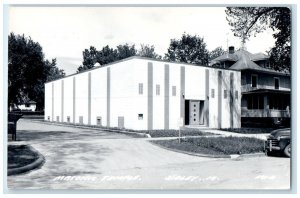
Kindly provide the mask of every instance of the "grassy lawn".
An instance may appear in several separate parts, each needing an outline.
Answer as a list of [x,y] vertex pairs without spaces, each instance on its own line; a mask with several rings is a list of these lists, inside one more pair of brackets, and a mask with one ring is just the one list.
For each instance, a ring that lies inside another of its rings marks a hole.
[[235,137],[229,136],[231,137],[208,137],[192,138],[188,138],[182,139],[181,143],[179,143],[178,139],[174,140],[163,140],[151,141],[154,143],[164,147],[185,151],[197,153],[201,154],[216,155],[244,154],[263,152],[264,147],[263,141],[255,138],[241,137]]
[[276,129],[272,128],[232,128],[234,129],[230,128],[225,128],[220,130],[226,131],[238,133],[245,134],[256,134],[269,133],[274,130]]
[[[140,131],[149,134],[150,134],[151,137],[178,137],[179,135],[179,130],[151,130],[147,131]],[[204,132],[199,131],[199,130],[188,129],[184,129],[182,130],[181,131],[181,136],[200,136],[209,135],[213,135],[212,133]]]
[[29,147],[25,145],[8,145],[8,169],[15,168],[23,167],[24,166],[32,163],[38,159],[38,155],[36,153],[29,149]]

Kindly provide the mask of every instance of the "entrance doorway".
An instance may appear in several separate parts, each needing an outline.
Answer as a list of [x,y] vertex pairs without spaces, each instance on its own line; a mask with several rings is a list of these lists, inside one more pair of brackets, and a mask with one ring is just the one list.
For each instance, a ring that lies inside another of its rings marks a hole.
[[204,123],[204,115],[203,111],[204,107],[204,101],[202,100],[186,100],[185,103],[185,114],[186,112],[185,120],[185,124],[188,125],[203,125]]

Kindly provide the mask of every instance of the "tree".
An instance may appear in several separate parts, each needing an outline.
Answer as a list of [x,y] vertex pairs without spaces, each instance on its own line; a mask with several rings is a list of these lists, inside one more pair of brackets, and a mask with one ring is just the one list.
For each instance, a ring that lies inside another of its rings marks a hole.
[[216,48],[209,53],[209,59],[210,61],[224,54],[225,54],[226,50],[225,52],[222,47],[218,47]]
[[289,8],[283,7],[234,7],[232,8],[227,8],[225,12],[226,12],[227,16],[226,18],[228,22],[233,28],[234,35],[240,37],[244,43],[251,37],[269,28],[276,30],[273,36],[276,40],[275,45],[271,50],[270,55],[271,55],[270,60],[271,67],[276,70],[290,70],[290,49],[291,39],[290,35],[291,27],[291,17],[290,19],[291,12]]
[[170,45],[168,49],[168,53],[165,54],[165,59],[170,61],[181,62],[198,64],[203,65],[208,65],[209,54],[207,49],[206,48],[206,44],[204,41],[204,39],[196,35],[194,36],[184,33],[181,38],[181,39],[178,40],[174,39],[171,40]]
[[83,52],[83,64],[78,67],[77,69],[77,73],[80,72],[90,69],[94,67],[95,63],[99,63],[100,65],[104,65],[110,63],[130,57],[136,55],[137,51],[135,48],[135,45],[130,45],[126,43],[125,45],[119,45],[118,44],[117,49],[110,48],[108,45],[102,48],[102,50],[98,51],[95,47],[91,46],[90,45],[90,49],[85,49]]
[[28,100],[33,100],[37,102],[37,109],[42,110],[44,106],[44,83],[48,80],[53,80],[58,78],[64,76],[63,70],[59,70],[56,66],[56,60],[54,59],[50,62],[44,58],[44,55],[42,51],[42,48],[38,42],[34,42],[31,38],[27,38],[23,35],[15,35],[14,33],[10,33],[8,37],[8,106],[15,106],[21,103],[28,102]]
[[141,44],[141,48],[139,50],[137,54],[138,56],[151,58],[156,59],[162,59],[162,57],[156,53],[155,52],[155,48],[152,44],[151,46],[147,45]]
[[135,45],[131,45],[131,46],[126,43],[125,45],[119,45],[117,46],[118,60],[121,60],[129,57],[134,56],[136,55],[137,51],[135,48]]

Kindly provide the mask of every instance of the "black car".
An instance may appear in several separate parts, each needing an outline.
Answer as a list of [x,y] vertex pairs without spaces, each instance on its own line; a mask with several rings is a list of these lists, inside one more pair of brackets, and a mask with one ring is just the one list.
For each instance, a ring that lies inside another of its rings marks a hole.
[[290,157],[291,150],[290,135],[290,128],[287,128],[283,129],[273,130],[267,138],[267,142],[266,140],[264,146],[265,147],[265,151],[266,155],[270,155],[271,153],[280,152],[284,154],[285,156]]

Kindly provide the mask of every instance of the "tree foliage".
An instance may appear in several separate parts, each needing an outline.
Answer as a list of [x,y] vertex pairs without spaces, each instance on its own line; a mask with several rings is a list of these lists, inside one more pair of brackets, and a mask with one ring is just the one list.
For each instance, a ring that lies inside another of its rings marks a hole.
[[224,51],[222,47],[218,47],[216,48],[210,52],[209,53],[209,60],[212,60],[226,53],[226,51]]
[[233,28],[234,35],[240,37],[244,43],[251,37],[269,28],[276,30],[273,36],[276,40],[275,45],[270,52],[270,62],[273,69],[278,70],[290,70],[290,57],[291,35],[291,12],[289,8],[283,7],[233,7],[231,8],[227,8],[225,12],[226,12],[227,16],[226,18],[228,22]]
[[137,54],[138,56],[151,58],[155,59],[159,59],[159,60],[163,58],[155,52],[155,47],[153,45],[149,46],[151,45],[147,45],[141,44],[141,48],[139,50]]
[[116,49],[111,48],[107,45],[104,47],[99,51],[93,46],[90,46],[90,48],[83,51],[83,61],[82,65],[78,67],[77,72],[80,72],[93,68],[96,63],[100,63],[98,64],[103,65],[110,63],[127,58],[133,56],[137,55],[137,50],[135,49],[135,45],[130,45],[126,43],[126,44],[122,45],[118,45]]
[[31,38],[27,38],[23,35],[15,35],[14,33],[10,33],[8,37],[8,105],[15,105],[33,100],[37,103],[37,109],[43,109],[44,105],[44,83],[49,80],[53,80],[61,77],[65,75],[63,70],[59,70],[56,66],[56,58],[51,61],[45,60],[42,48],[38,42],[34,42]]
[[193,36],[188,34],[184,33],[181,38],[182,39],[172,39],[169,46],[168,51],[165,55],[165,59],[170,61],[181,62],[198,64],[203,65],[208,65],[209,56],[209,52],[206,48],[206,44],[204,41],[204,39],[196,35]]

